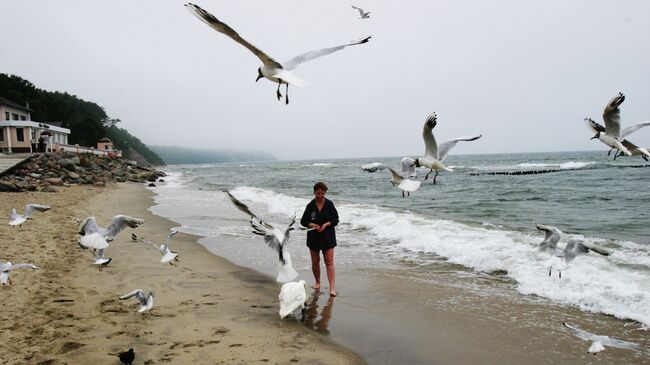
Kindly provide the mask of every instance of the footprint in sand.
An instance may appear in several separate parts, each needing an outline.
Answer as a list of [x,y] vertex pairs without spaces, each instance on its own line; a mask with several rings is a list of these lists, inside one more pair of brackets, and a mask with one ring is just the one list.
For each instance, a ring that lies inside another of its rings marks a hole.
[[225,328],[227,327],[223,327],[219,326],[221,327],[216,327],[214,331],[213,335],[220,335],[225,334],[231,331],[229,330],[231,329]]

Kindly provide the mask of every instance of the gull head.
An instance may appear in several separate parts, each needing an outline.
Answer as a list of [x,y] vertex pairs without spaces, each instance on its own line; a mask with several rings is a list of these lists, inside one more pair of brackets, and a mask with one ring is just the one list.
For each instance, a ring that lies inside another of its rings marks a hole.
[[259,67],[258,70],[258,75],[255,81],[257,82],[260,79],[264,77],[261,71],[261,67]]
[[421,166],[420,163],[420,158],[416,158],[418,159],[415,159],[414,164],[415,167],[419,167]]

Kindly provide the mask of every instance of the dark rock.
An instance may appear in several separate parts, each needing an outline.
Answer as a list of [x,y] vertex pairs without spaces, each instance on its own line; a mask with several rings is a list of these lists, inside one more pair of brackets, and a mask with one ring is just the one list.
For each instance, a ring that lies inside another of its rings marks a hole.
[[79,179],[80,177],[80,175],[74,172],[71,172],[68,174],[69,178],[74,179]]
[[156,187],[156,184],[152,182],[147,185],[149,187]]
[[59,178],[49,178],[44,181],[48,182],[51,185],[60,185],[62,184],[62,180]]
[[10,183],[2,182],[0,182],[0,192],[18,192],[21,190],[14,185]]
[[164,182],[164,180],[163,179],[159,179],[158,182]]
[[76,168],[75,165],[70,159],[62,158],[57,161],[57,164],[61,166],[70,171],[75,171]]

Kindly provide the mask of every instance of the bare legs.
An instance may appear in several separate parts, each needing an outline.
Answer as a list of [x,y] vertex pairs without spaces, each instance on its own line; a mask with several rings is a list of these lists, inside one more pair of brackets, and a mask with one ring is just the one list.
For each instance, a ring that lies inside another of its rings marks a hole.
[[[335,279],[334,256],[334,249],[323,250],[323,255],[325,263],[330,290],[330,295],[336,296],[335,285]],[[320,254],[319,250],[310,249],[310,252],[312,264],[312,270],[315,280],[314,289],[320,289]]]

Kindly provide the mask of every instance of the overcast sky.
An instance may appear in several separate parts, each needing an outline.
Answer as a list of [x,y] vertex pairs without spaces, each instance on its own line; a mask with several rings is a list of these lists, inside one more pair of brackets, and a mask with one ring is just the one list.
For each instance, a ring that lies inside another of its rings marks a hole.
[[[290,105],[276,101],[274,84],[265,79],[255,83],[260,60],[240,45],[208,27],[185,9],[182,1],[1,0],[0,5],[0,72],[18,75],[49,91],[65,91],[103,106],[110,117],[122,119],[124,127],[147,144],[174,145],[199,148],[257,150],[267,151],[282,159],[419,155],[424,149],[420,130],[427,115],[435,109],[439,118],[434,133],[439,140],[482,132],[482,140],[458,145],[452,154],[586,150],[606,150],[605,146],[594,140],[582,120],[588,116],[601,123],[603,106],[620,90],[627,96],[622,108],[623,125],[650,119],[650,1],[485,0],[355,1],[356,5],[373,12],[370,20],[360,20],[348,1],[195,1],[237,31],[246,39],[281,62],[306,51],[340,44],[372,34],[372,41],[302,65],[294,73],[312,84],[302,89],[290,88]],[[636,132],[630,140],[650,148],[650,128]]]

